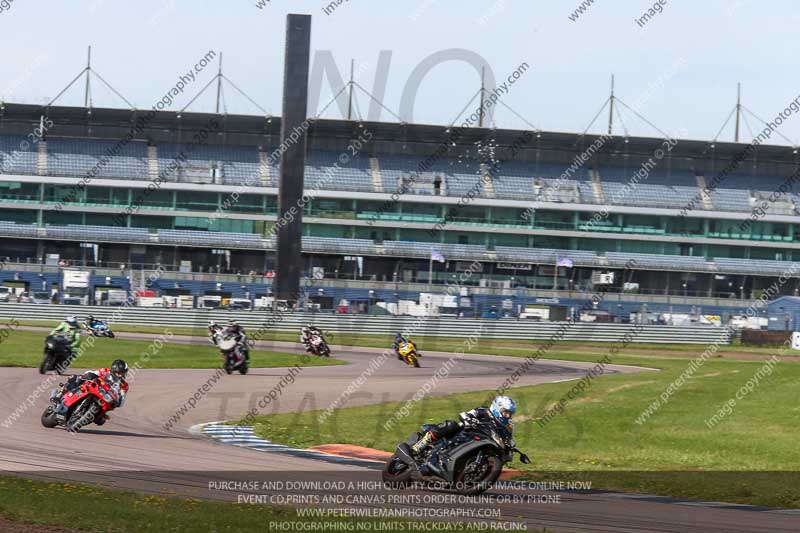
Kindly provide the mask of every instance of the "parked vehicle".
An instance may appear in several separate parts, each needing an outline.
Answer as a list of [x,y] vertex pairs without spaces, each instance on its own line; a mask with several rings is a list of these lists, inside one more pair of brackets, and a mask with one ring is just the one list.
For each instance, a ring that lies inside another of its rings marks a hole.
[[7,287],[0,287],[0,302],[8,302],[10,298],[11,293],[11,289]]

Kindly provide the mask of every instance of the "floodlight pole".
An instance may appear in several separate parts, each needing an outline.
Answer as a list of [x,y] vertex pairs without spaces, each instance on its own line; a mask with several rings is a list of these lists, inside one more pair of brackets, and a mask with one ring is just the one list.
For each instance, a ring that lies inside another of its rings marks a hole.
[[219,114],[219,108],[221,93],[222,71],[222,52],[220,52],[219,61],[217,80],[217,85],[216,108],[216,113]]
[[740,81],[737,85],[737,98],[736,111],[735,134],[735,142],[739,142],[740,121],[741,105],[740,99],[741,93],[741,85]]
[[91,46],[88,46],[87,57],[86,77],[85,84],[85,94],[84,107],[89,108],[89,98],[90,79],[91,63]]
[[609,113],[608,130],[608,134],[611,135],[613,130],[613,116],[615,96],[614,95],[614,76],[612,73],[611,80],[611,92],[609,100]]
[[354,59],[351,59],[350,82],[349,80],[348,105],[347,120],[350,121],[352,117],[353,92],[354,78]]
[[481,85],[480,96],[479,119],[479,127],[483,127],[484,119],[484,109],[485,87],[485,66],[483,66],[481,70]]

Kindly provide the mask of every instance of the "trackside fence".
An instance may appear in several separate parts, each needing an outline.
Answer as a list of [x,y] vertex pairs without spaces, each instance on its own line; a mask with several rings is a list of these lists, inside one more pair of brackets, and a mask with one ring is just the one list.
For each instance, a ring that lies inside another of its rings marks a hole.
[[[116,324],[174,327],[204,327],[211,319],[221,323],[234,318],[247,329],[255,330],[266,325],[271,329],[283,331],[298,331],[303,325],[312,324],[324,330],[338,333],[389,334],[404,330],[413,325],[414,336],[440,336],[468,338],[480,328],[482,338],[501,338],[531,340],[546,340],[552,338],[563,340],[616,342],[630,332],[633,342],[694,344],[731,343],[727,328],[711,326],[687,326],[645,325],[635,333],[633,324],[542,322],[515,318],[487,319],[442,317],[379,316],[352,315],[303,312],[237,311],[198,309],[141,308],[130,307],[117,314]],[[69,314],[82,318],[90,313],[101,319],[111,319],[119,308],[95,306],[45,305],[12,303],[0,303],[0,319],[45,320],[56,323]]]

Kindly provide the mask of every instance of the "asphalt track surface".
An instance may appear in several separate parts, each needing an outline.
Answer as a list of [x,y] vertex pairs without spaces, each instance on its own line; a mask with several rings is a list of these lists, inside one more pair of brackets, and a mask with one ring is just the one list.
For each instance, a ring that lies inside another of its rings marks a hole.
[[[127,403],[102,427],[92,425],[77,434],[42,427],[38,418],[48,402],[45,393],[9,427],[0,426],[0,469],[42,479],[81,481],[143,492],[233,501],[252,491],[211,489],[208,483],[232,480],[309,480],[313,482],[379,481],[379,471],[368,467],[332,463],[284,453],[269,453],[216,443],[188,431],[195,424],[240,417],[287,374],[284,368],[255,368],[247,375],[223,376],[169,431],[164,425],[214,373],[215,369],[142,370],[134,377]],[[502,513],[500,520],[508,524],[527,524],[527,530],[547,529],[568,532],[799,532],[800,515],[794,512],[745,510],[647,498],[643,499],[606,492],[545,491],[511,487],[494,491],[493,495],[505,495],[506,503],[491,505]],[[358,377],[379,349],[333,347],[335,356],[351,364],[341,366],[304,368],[265,412],[290,412],[328,407]],[[423,351],[422,368],[414,369],[391,357],[347,401],[348,406],[409,399],[452,354]],[[431,395],[497,388],[521,362],[519,358],[469,355],[460,360]],[[0,421],[5,420],[43,380],[34,368],[1,368],[0,373]],[[530,385],[581,378],[593,364],[561,361],[539,361],[516,385]],[[441,503],[416,503],[389,504],[393,508],[439,510]],[[263,342],[258,348],[300,352],[295,343]],[[333,493],[337,490],[270,490],[258,494],[287,494]],[[530,503],[529,495],[559,496],[560,503]],[[609,364],[605,372],[636,372],[644,369]],[[150,339],[147,334],[120,334],[121,337]],[[380,503],[359,503],[356,507],[388,507]],[[175,342],[208,342],[203,339],[175,338]],[[463,502],[443,507],[464,508]],[[527,450],[535,460],[535,450]],[[109,354],[110,358],[126,354]]]

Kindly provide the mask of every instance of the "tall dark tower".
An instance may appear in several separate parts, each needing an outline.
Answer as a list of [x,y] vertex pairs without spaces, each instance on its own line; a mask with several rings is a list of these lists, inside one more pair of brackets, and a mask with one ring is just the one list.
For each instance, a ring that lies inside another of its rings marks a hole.
[[302,209],[300,205],[304,187],[304,169],[306,148],[308,76],[309,72],[311,15],[290,14],[287,16],[281,140],[287,148],[281,155],[278,201],[278,219],[275,291],[276,298],[292,301],[298,301],[302,261],[301,252]]

